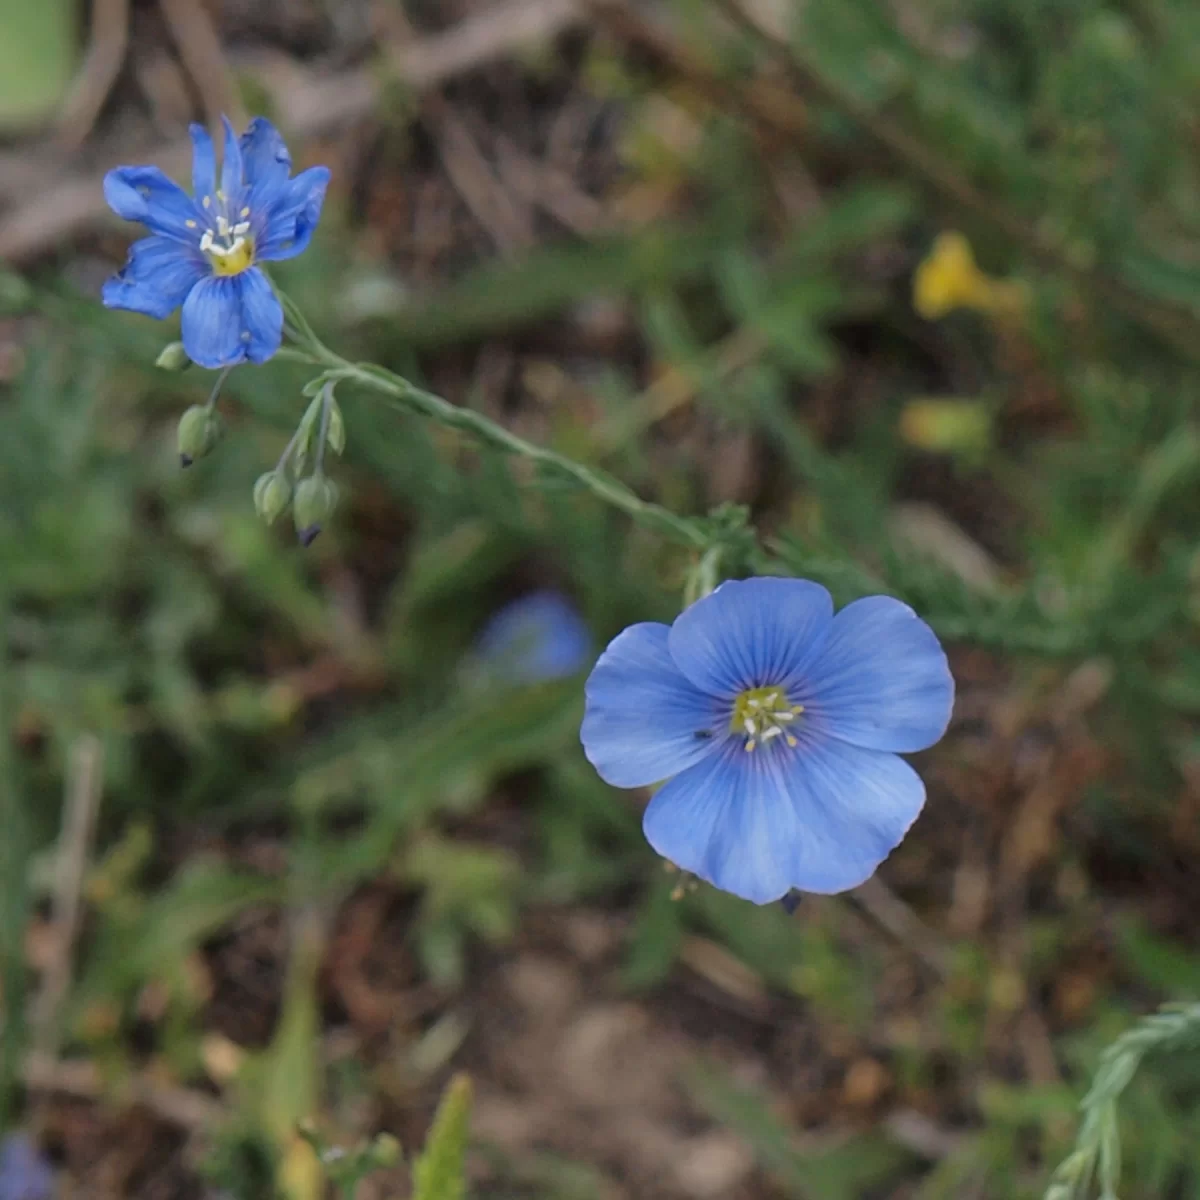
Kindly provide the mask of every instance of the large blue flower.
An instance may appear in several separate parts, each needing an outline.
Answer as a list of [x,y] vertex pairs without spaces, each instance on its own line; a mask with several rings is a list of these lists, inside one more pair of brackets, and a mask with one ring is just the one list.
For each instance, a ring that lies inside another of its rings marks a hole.
[[924,805],[922,780],[897,753],[921,750],[940,739],[950,719],[954,687],[944,652],[931,629],[905,604],[884,595],[857,600],[834,615],[830,594],[818,584],[796,579],[758,578],[728,582],[681,613],[672,626],[646,622],[627,628],[608,646],[588,679],[582,741],[588,758],[607,782],[620,787],[640,787],[668,779],[645,810],[644,831],[655,850],[684,870],[745,899],[763,904],[784,897],[791,888],[827,894],[849,889],[865,881],[903,837]]
[[188,356],[202,367],[219,368],[245,361],[262,362],[272,357],[281,344],[283,312],[266,275],[254,264],[294,257],[306,248],[318,223],[329,178],[328,168],[315,166],[291,179],[291,157],[278,131],[266,119],[256,118],[239,140],[226,119],[223,162],[218,180],[214,143],[205,128],[192,125],[194,197],[189,196],[156,166],[119,167],[107,173],[104,183],[105,199],[119,216],[145,224],[154,235],[132,244],[126,266],[104,284],[103,304],[163,319],[182,305],[182,340]]

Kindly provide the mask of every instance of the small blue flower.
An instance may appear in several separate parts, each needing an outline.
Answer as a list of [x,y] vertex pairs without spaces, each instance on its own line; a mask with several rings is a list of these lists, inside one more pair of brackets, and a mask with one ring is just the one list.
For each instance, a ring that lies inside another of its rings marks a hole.
[[225,118],[224,157],[218,181],[214,143],[204,127],[192,125],[194,199],[154,166],[118,167],[105,175],[104,190],[107,203],[120,217],[145,224],[154,235],[132,244],[125,267],[105,283],[101,297],[106,307],[126,309],[161,319],[182,306],[182,342],[189,357],[201,367],[221,368],[245,361],[260,363],[270,358],[281,345],[283,315],[280,303],[258,263],[292,258],[307,248],[320,217],[330,171],[316,166],[291,179],[291,157],[278,131],[266,119],[256,118],[239,140]]
[[658,854],[721,889],[760,904],[780,899],[793,888],[822,894],[844,891],[865,881],[903,837],[924,806],[923,782],[898,753],[924,749],[940,739],[950,719],[954,688],[946,657],[933,631],[904,604],[884,595],[857,600],[834,615],[830,594],[818,584],[798,579],[758,578],[726,583],[682,612],[672,626],[646,622],[628,627],[606,648],[588,680],[582,739],[587,756],[604,780],[618,787],[642,787],[667,779],[644,813],[644,833]]
[[562,594],[546,590],[528,594],[508,604],[492,616],[480,636],[476,648],[479,659],[490,677],[512,684],[528,684],[566,677],[581,671],[593,652],[590,634],[578,612]]
[[0,1146],[0,1200],[50,1200],[54,1193],[54,1174],[47,1162],[27,1135],[18,1132],[7,1135]]

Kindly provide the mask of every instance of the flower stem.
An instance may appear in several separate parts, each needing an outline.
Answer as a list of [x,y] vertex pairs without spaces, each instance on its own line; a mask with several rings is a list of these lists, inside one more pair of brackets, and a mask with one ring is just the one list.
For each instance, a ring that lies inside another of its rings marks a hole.
[[315,457],[314,473],[319,475],[322,471],[331,416],[334,385],[332,381],[326,383],[321,392],[322,402],[318,441]]
[[[480,413],[456,405],[377,365],[349,363],[321,343],[291,299],[279,290],[290,333],[294,334],[300,354],[293,352],[287,356],[326,368],[334,378],[348,380],[387,397],[397,408],[425,418],[443,427],[467,433],[483,445],[524,458],[552,475],[572,480],[604,502],[630,516],[635,522],[693,550],[707,551],[714,543],[714,533],[703,520],[679,516],[660,505],[641,499],[633,490],[610,474],[525,440]],[[322,430],[327,429],[328,405],[322,415]]]
[[205,406],[210,411],[214,409],[225,382],[233,368],[232,366],[228,366],[222,369],[211,391]]

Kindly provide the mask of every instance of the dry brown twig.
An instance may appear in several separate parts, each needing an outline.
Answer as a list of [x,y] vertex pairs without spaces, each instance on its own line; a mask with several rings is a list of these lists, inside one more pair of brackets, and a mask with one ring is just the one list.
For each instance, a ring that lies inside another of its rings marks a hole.
[[523,196],[520,203],[495,175],[463,119],[440,95],[433,95],[426,100],[426,118],[433,133],[440,160],[451,182],[480,225],[488,232],[501,254],[510,257],[531,247],[534,241],[532,218]]
[[71,749],[64,801],[63,823],[55,858],[52,909],[53,931],[49,956],[33,1015],[33,1045],[36,1053],[51,1058],[56,1055],[60,1036],[59,1022],[63,1003],[70,987],[73,950],[81,916],[83,887],[88,867],[102,793],[103,777],[103,746],[93,734],[79,736]]
[[129,0],[94,0],[88,51],[60,112],[57,133],[59,143],[66,150],[76,149],[86,140],[121,70],[127,52],[129,37]]
[[186,69],[197,89],[204,105],[208,125],[213,128],[219,126],[221,115],[227,115],[240,127],[245,121],[245,115],[216,31],[202,0],[159,0],[159,5]]
[[[83,888],[88,868],[102,794],[103,776],[103,746],[95,736],[85,733],[72,744],[68,766],[61,831],[55,856],[51,932],[41,988],[32,1007],[32,1058],[52,1064],[57,1057],[61,1036],[61,1013],[71,984],[73,952],[81,917]],[[40,1125],[42,1105],[35,1106],[32,1124]]]

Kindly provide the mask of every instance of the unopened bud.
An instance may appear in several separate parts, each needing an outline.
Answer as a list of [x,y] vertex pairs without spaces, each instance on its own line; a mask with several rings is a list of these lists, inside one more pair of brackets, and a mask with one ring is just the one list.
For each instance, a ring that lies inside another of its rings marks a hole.
[[214,410],[206,406],[195,405],[186,410],[179,422],[177,444],[181,463],[185,468],[210,452],[217,442],[220,432],[219,420]]
[[367,1150],[367,1156],[372,1166],[379,1168],[391,1167],[400,1161],[401,1155],[401,1147],[399,1141],[389,1133],[380,1133],[374,1138]]
[[176,341],[166,345],[157,358],[155,366],[163,370],[173,372],[180,372],[193,364],[185,349],[182,342]]
[[338,497],[336,486],[322,474],[316,474],[301,481],[296,487],[293,506],[295,527],[301,544],[306,547],[313,542],[336,507]]
[[341,455],[345,449],[346,435],[344,419],[336,399],[331,396],[329,402],[330,406],[327,436],[327,444],[336,454]]
[[285,512],[291,500],[292,488],[286,476],[282,471],[275,470],[263,474],[257,481],[254,488],[254,503],[258,515],[269,525]]

